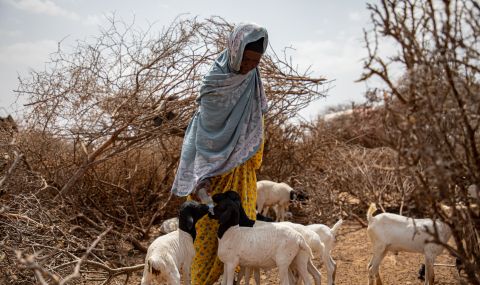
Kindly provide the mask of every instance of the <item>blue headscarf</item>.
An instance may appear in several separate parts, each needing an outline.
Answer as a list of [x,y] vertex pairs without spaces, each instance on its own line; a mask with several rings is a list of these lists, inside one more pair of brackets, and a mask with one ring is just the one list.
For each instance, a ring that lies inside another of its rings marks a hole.
[[172,189],[172,193],[178,196],[186,196],[193,192],[198,183],[207,178],[226,173],[245,162],[257,152],[262,143],[263,137],[263,114],[267,108],[266,99],[258,68],[255,68],[244,75],[239,73],[244,49],[247,44],[263,38],[263,53],[266,49],[268,44],[268,35],[266,29],[254,24],[241,24],[235,27],[228,40],[228,47],[218,57],[212,65],[208,73],[204,76],[197,101],[199,107],[187,128],[183,143],[180,161]]

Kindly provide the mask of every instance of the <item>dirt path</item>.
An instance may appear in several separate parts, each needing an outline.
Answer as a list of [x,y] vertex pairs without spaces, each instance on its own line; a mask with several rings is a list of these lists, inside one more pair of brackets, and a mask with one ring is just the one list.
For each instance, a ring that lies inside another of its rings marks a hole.
[[[337,239],[337,245],[333,253],[333,257],[337,263],[337,273],[336,284],[368,284],[367,270],[367,266],[371,256],[371,249],[366,232],[366,228],[359,228],[357,225],[347,224],[341,228],[340,233]],[[394,256],[391,254],[387,255],[383,261],[380,269],[380,273],[385,285],[390,284],[423,284],[423,282],[417,279],[419,267],[423,261],[423,257],[419,254],[407,253],[400,253],[397,257],[397,265],[394,264]],[[458,280],[458,275],[454,267],[443,267],[435,266],[436,281],[435,284],[460,284]],[[456,260],[445,253],[437,258],[436,263],[445,264],[454,264]],[[322,274],[326,271],[322,267]]]

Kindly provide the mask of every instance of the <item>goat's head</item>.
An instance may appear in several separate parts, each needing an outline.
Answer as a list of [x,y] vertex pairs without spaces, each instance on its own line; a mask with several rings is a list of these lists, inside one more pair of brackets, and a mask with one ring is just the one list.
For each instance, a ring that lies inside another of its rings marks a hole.
[[212,199],[216,204],[214,208],[214,214],[210,216],[210,217],[219,221],[219,228],[217,234],[218,238],[222,238],[223,234],[232,226],[239,225],[240,221],[240,212],[241,206],[240,202],[240,197],[237,192],[231,191],[226,192],[213,195]]
[[179,229],[189,233],[195,241],[196,236],[196,232],[195,227],[197,221],[207,214],[209,209],[207,205],[203,204],[193,201],[188,201],[183,203],[180,207],[179,214]]
[[[237,206],[239,213],[239,225],[243,227],[252,227],[255,223],[255,221],[250,219],[247,215],[242,205],[242,204],[240,196],[237,192],[233,191],[226,191],[226,192],[214,195],[212,199],[215,203],[220,204],[224,201],[228,200],[232,202]],[[213,219],[215,217],[209,216]]]
[[299,201],[304,202],[308,200],[309,198],[307,194],[305,192],[296,190],[292,190],[291,192],[290,190],[290,200],[293,201]]

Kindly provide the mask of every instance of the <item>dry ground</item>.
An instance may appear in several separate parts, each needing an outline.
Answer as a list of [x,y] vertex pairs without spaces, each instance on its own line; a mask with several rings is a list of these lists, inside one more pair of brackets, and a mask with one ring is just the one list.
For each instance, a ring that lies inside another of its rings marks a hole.
[[[366,228],[359,227],[358,223],[349,222],[345,222],[340,229],[337,239],[337,245],[333,252],[333,257],[337,263],[336,285],[346,284],[347,285],[368,284],[367,269],[367,265],[371,255],[370,244],[366,235]],[[400,253],[397,257],[397,265],[394,264],[394,256],[390,254],[386,256],[382,263],[380,271],[384,285],[411,284],[423,284],[423,282],[417,279],[418,271],[423,259],[420,254],[406,253]],[[442,285],[460,284],[459,278],[455,268],[451,267],[435,266],[436,281],[435,284]],[[269,272],[262,272],[262,284],[279,284],[276,269]],[[454,264],[455,260],[445,253],[438,257],[436,263],[443,264]],[[322,277],[322,284],[326,284],[326,273],[324,265],[321,269]],[[140,280],[141,271],[133,280]],[[318,260],[314,261],[318,266]],[[254,284],[253,278],[250,284]]]
[[[343,225],[337,238],[337,245],[333,252],[333,257],[337,263],[337,274],[336,285],[345,284],[368,284],[367,269],[367,265],[371,256],[371,250],[370,243],[366,234],[366,228],[362,228],[355,224],[348,223]],[[419,254],[407,253],[398,253],[396,266],[393,254],[387,255],[383,261],[380,269],[380,273],[385,285],[390,284],[424,284],[416,278],[420,265],[423,261],[423,257]],[[435,266],[436,281],[435,284],[460,284],[458,280],[458,275],[454,267],[443,267]],[[436,263],[447,264],[454,264],[456,260],[445,253],[438,257]],[[326,276],[324,267],[322,269],[322,277]]]

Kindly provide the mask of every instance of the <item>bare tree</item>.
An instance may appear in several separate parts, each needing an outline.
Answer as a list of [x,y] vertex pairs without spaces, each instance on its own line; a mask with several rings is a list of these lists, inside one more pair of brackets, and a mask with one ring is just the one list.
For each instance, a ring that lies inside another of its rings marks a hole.
[[[62,283],[78,277],[85,281],[109,282],[121,275],[127,278],[140,267],[127,264],[132,254],[145,252],[154,225],[161,219],[175,215],[181,199],[172,197],[169,192],[178,160],[184,132],[196,107],[196,99],[202,76],[215,58],[225,48],[227,36],[234,26],[218,17],[201,20],[195,18],[179,17],[170,25],[159,30],[153,25],[147,31],[139,30],[134,23],[127,24],[111,16],[109,25],[100,31],[98,36],[85,41],[79,41],[72,47],[65,47],[61,42],[44,70],[34,70],[27,76],[21,78],[17,94],[26,97],[25,122],[20,125],[16,147],[35,174],[28,184],[18,180],[3,184],[9,187],[0,198],[5,208],[0,209],[0,229],[7,233],[5,244],[16,244],[18,255],[9,247],[0,247],[0,256],[6,256],[0,263],[0,280],[10,283],[34,282],[41,283]],[[280,128],[312,101],[326,95],[325,78],[313,78],[308,71],[299,71],[285,53],[280,57],[271,47],[263,58],[260,67],[269,103],[269,111],[265,121],[268,129]],[[84,246],[103,233],[95,248]],[[7,180],[21,178],[20,174],[3,176]],[[276,138],[267,134],[267,140]],[[21,239],[17,233],[22,228]],[[41,239],[40,234],[49,237]]]
[[[480,6],[476,0],[412,1],[383,0],[377,5],[368,5],[374,29],[365,32],[365,41],[369,54],[365,61],[365,72],[360,80],[367,80],[373,77],[380,78],[387,88],[374,90],[372,98],[383,99],[387,110],[385,121],[388,133],[398,153],[399,161],[416,179],[414,195],[418,209],[426,215],[443,220],[452,228],[456,247],[444,246],[463,261],[469,281],[473,284],[480,284],[480,269],[478,261],[480,254],[479,237],[480,219],[478,210],[470,204],[480,202],[470,200],[467,193],[467,186],[480,183],[479,125],[480,103],[480,20]],[[384,42],[392,42],[398,50],[395,54],[388,56],[381,52],[385,47]],[[442,204],[452,207],[453,213],[442,210]],[[399,70],[405,73],[400,77],[394,76]]]
[[[84,42],[80,41],[74,49],[65,51],[60,44],[44,71],[32,71],[30,76],[20,79],[19,95],[27,97],[28,127],[60,137],[76,146],[84,155],[66,183],[62,183],[61,194],[68,192],[89,168],[127,150],[143,145],[165,135],[182,135],[195,108],[195,99],[202,76],[214,58],[225,46],[225,39],[234,26],[219,18],[203,20],[180,18],[156,34],[153,27],[146,31],[138,31],[133,24],[126,24],[111,17],[109,26],[94,41]],[[305,73],[300,73],[285,60],[280,60],[275,53],[269,53],[263,58],[262,71],[268,96],[270,100],[270,118],[282,118],[282,122],[295,115],[297,111],[325,93],[318,87],[324,83],[324,78],[311,78]]]

